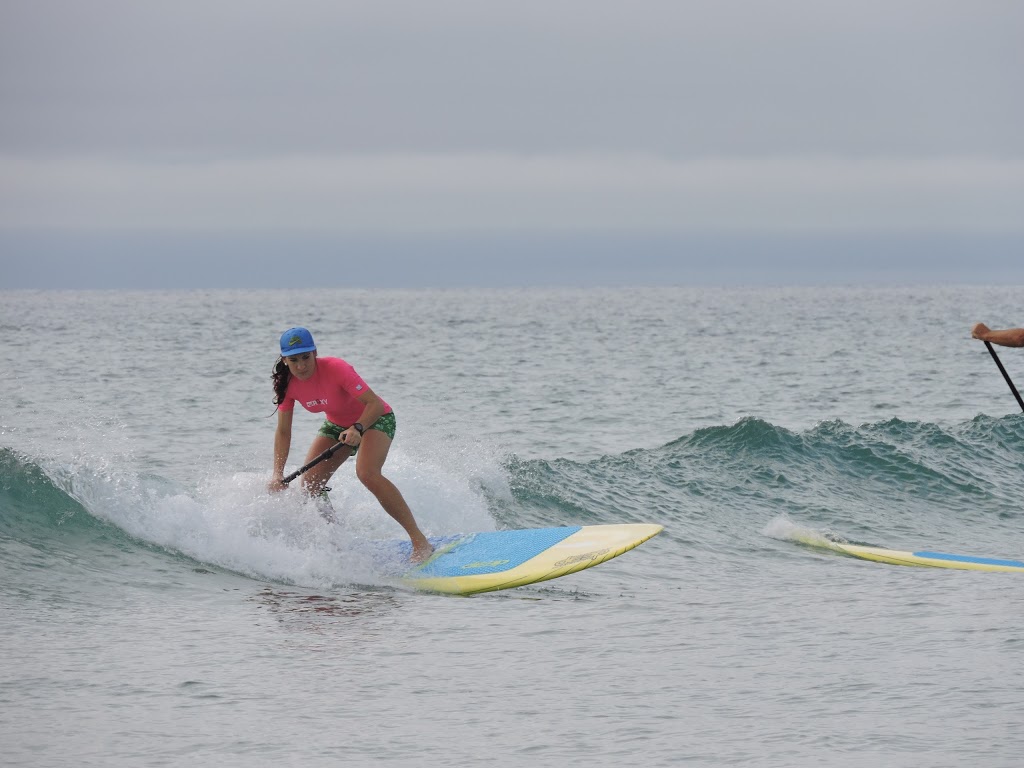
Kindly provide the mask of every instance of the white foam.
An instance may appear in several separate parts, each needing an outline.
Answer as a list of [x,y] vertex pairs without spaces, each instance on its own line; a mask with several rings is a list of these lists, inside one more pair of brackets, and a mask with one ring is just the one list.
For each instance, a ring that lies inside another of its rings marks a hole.
[[788,517],[780,516],[771,520],[762,531],[763,535],[779,540],[788,541],[796,541],[806,543],[817,543],[827,546],[829,541],[822,532],[795,524]]
[[[385,584],[388,578],[373,568],[368,552],[358,544],[370,540],[405,540],[405,533],[354,476],[354,461],[348,460],[332,478],[330,495],[339,523],[333,526],[321,517],[316,505],[295,487],[274,495],[266,492],[267,473],[208,474],[193,489],[177,487],[159,477],[140,477],[122,469],[113,470],[107,462],[53,464],[46,470],[57,484],[78,500],[93,516],[113,524],[135,538],[250,577],[313,588],[344,584]],[[424,532],[429,536],[496,528],[488,511],[487,496],[509,491],[499,464],[485,452],[466,450],[419,457],[393,451],[384,472],[402,491]]]

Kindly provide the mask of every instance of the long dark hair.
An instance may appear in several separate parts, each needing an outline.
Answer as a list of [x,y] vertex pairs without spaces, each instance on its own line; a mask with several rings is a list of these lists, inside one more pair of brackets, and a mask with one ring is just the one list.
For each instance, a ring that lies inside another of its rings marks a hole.
[[272,376],[273,385],[275,396],[273,401],[275,405],[279,405],[284,400],[286,391],[291,377],[290,371],[284,361],[283,357],[279,357],[273,369]]

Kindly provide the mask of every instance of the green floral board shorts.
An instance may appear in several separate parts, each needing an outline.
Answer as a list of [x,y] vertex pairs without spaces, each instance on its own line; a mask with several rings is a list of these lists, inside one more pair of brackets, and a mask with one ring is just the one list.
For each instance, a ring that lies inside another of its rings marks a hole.
[[[393,411],[383,415],[372,425],[365,430],[377,430],[384,433],[393,440],[396,432],[396,418]],[[318,435],[330,438],[336,441],[340,441],[340,434],[349,427],[336,424],[326,419],[318,432]],[[352,453],[355,454],[359,448],[352,448]]]

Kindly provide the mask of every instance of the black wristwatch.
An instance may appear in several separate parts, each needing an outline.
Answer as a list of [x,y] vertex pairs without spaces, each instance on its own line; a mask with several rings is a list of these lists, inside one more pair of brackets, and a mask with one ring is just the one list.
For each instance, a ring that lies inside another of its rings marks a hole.
[[356,421],[352,426],[359,434],[361,437],[364,433],[364,428],[362,424]]

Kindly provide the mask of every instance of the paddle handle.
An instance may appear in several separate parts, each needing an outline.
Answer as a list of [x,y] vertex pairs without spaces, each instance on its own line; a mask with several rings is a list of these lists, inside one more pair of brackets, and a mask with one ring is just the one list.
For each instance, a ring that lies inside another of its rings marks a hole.
[[1024,401],[1010,378],[997,354],[989,341],[984,341],[987,348],[1022,410],[1024,412]]
[[327,449],[306,464],[282,479],[282,484],[287,484],[307,471],[330,457],[342,447],[348,447],[346,443],[338,442]]

